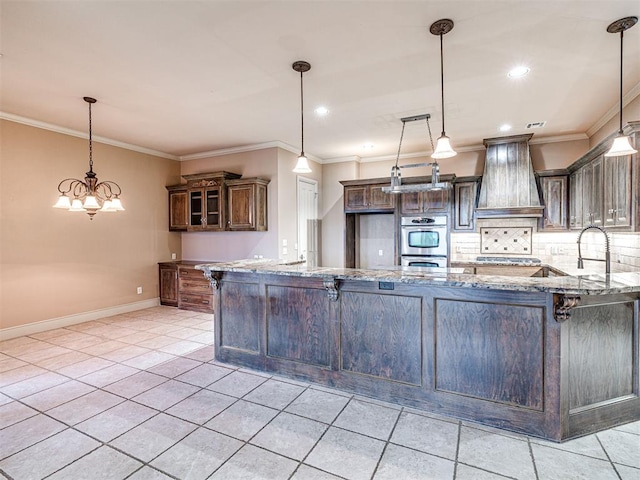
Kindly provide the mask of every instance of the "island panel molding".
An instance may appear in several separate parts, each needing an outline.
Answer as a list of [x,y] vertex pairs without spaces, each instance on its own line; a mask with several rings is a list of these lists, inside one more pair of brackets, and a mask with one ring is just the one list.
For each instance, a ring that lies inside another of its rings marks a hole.
[[[209,276],[219,277],[219,289],[214,291],[214,327],[216,360],[252,368],[461,419],[473,421],[555,441],[578,437],[620,424],[640,420],[638,322],[640,299],[640,276],[632,274],[610,274],[602,282],[575,277],[498,277],[445,273],[409,273],[398,270],[359,270],[242,261],[197,266]],[[573,310],[570,321],[556,321],[559,300],[564,297]],[[338,299],[329,298],[326,287],[328,277],[339,283]],[[581,297],[579,307],[569,300]]]

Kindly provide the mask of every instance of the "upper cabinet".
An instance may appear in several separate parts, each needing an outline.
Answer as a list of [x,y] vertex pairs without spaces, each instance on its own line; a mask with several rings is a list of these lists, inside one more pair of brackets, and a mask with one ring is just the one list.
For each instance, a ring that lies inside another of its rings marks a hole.
[[[639,154],[616,157],[604,157],[604,153],[609,147],[613,138],[609,138],[595,147],[569,167],[569,220],[570,228],[579,229],[591,225],[624,230],[640,231],[640,164]],[[637,149],[640,143],[640,122],[630,122],[625,133],[630,135],[632,145]]]
[[475,210],[477,202],[478,188],[478,181],[480,177],[467,177],[463,178],[457,178],[453,186],[453,193],[454,197],[453,202],[454,213],[453,230],[460,231],[471,231],[475,230]]
[[410,192],[401,194],[401,214],[419,214],[431,212],[448,212],[449,206],[449,194],[450,190],[446,189],[440,190],[433,190],[418,192]]
[[544,209],[540,222],[540,229],[549,231],[556,230],[566,230],[568,226],[568,177],[566,170],[561,172],[555,171],[547,171],[537,172]]
[[228,214],[227,229],[237,231],[267,231],[267,190],[268,180],[257,178],[231,180],[227,182],[228,192]]
[[393,212],[395,208],[396,197],[395,195],[382,192],[382,188],[390,185],[388,180],[384,183],[366,183],[359,181],[345,181],[341,182],[344,186],[344,211],[347,213],[360,213]]
[[169,231],[223,231],[227,230],[262,231],[267,229],[266,191],[269,181],[257,178],[241,179],[241,175],[224,171],[212,173],[184,175],[187,184],[166,187],[169,192]]

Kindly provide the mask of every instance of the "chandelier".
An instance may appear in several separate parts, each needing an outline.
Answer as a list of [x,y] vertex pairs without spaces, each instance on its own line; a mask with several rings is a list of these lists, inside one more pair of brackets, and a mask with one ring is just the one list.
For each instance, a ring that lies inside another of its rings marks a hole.
[[89,170],[86,174],[84,181],[73,178],[68,178],[61,181],[58,186],[59,196],[54,208],[66,209],[72,212],[86,212],[92,221],[94,215],[99,211],[106,212],[124,211],[120,198],[121,188],[117,183],[110,181],[98,182],[97,176],[93,171],[92,146],[92,126],[91,105],[96,103],[96,99],[89,97],[82,97],[89,105]]

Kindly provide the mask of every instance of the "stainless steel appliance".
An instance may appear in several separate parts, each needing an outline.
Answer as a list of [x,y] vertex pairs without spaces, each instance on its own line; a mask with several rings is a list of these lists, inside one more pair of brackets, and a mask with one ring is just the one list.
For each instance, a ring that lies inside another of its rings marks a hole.
[[401,266],[414,266],[431,267],[435,266],[446,267],[449,261],[447,216],[407,216],[401,218],[401,242],[400,246]]

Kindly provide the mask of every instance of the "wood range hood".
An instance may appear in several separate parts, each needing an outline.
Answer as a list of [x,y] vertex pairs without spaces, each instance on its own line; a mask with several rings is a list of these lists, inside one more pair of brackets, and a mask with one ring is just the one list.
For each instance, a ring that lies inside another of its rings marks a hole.
[[534,134],[521,135],[491,138],[482,140],[486,148],[485,163],[476,213],[476,218],[522,218],[541,217],[544,208],[541,204],[530,156],[529,141]]

